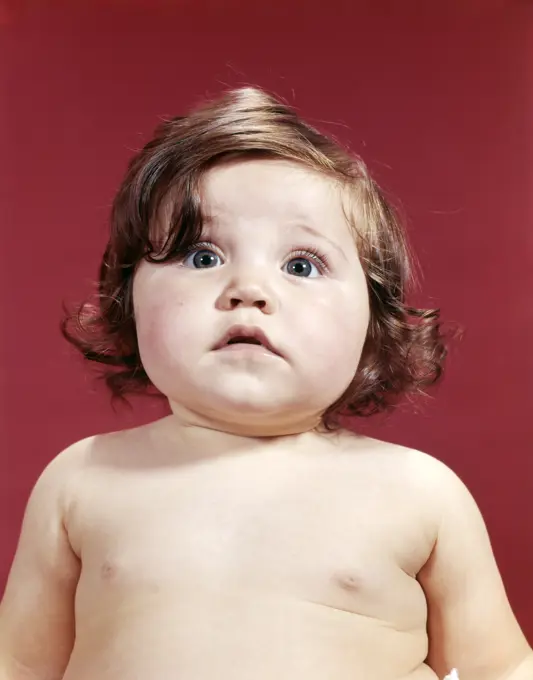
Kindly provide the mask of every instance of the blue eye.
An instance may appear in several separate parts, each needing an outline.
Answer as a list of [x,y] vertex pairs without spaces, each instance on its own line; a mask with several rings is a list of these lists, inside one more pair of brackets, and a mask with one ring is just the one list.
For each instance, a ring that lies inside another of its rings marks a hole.
[[320,272],[315,264],[307,257],[300,257],[302,256],[293,258],[286,263],[284,269],[288,274],[299,277],[308,278],[313,278],[320,276]]
[[204,269],[217,267],[222,263],[219,255],[212,250],[207,248],[192,250],[186,258],[183,263],[186,266],[198,269]]

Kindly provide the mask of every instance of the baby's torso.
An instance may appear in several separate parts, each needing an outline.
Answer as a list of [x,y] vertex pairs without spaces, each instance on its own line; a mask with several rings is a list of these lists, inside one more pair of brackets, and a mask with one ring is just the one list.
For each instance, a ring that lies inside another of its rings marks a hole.
[[429,521],[424,523],[422,501],[402,479],[407,467],[394,460],[394,452],[336,451],[330,446],[322,450],[287,453],[279,450],[225,457],[188,465],[158,464],[137,454],[103,457],[84,470],[82,492],[72,506],[68,524],[70,538],[83,563],[76,599],[76,642],[65,680],[147,680],[152,678],[190,680],[294,680],[434,678],[424,662],[427,652],[426,601],[415,576],[430,554],[434,538]]

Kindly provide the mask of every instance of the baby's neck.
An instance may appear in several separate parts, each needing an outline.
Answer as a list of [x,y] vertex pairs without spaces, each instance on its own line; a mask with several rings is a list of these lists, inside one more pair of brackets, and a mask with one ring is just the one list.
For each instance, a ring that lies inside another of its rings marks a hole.
[[302,423],[300,427],[293,423],[293,427],[277,428],[255,428],[240,426],[239,422],[232,428],[222,427],[222,424],[193,417],[185,417],[181,411],[172,409],[172,413],[155,424],[156,428],[165,440],[182,450],[194,451],[204,457],[231,455],[242,453],[263,452],[267,450],[292,450],[303,445],[311,438],[318,436],[321,426],[312,427],[315,423]]
[[244,439],[248,442],[252,440],[260,440],[264,442],[271,440],[276,440],[321,430],[321,417],[315,414],[298,417],[277,418],[263,421],[250,418],[238,419],[240,418],[223,419],[216,416],[196,413],[185,409],[170,401],[170,406],[172,413],[169,417],[169,422],[178,430],[189,433],[199,430],[206,431],[220,439],[227,438],[235,443],[240,439]]

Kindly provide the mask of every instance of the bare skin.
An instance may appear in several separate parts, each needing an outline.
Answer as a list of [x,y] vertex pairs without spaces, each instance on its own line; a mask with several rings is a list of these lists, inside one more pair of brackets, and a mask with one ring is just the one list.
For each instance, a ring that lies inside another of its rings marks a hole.
[[[347,433],[322,435],[312,432],[267,440],[228,437],[217,445],[219,433],[205,432],[196,440],[206,447],[178,451],[171,417],[134,430],[93,437],[73,445],[54,460],[41,477],[28,504],[19,546],[0,611],[0,675],[1,679],[130,680],[153,678],[263,680],[307,679],[428,680],[443,676],[450,634],[445,628],[448,604],[441,605],[443,574],[454,571],[446,562],[447,540],[442,528],[446,496],[461,506],[461,492],[449,469],[423,453]],[[461,635],[462,644],[449,649],[466,667],[472,652],[495,632],[500,644],[472,664],[464,679],[483,677],[480,671],[490,663],[496,672],[485,677],[505,677],[497,670],[530,663],[529,649],[513,617],[476,512],[472,521],[470,499],[457,512],[465,526],[455,525],[454,534],[467,537],[471,552],[460,570],[467,580],[471,569],[483,586],[477,591],[471,580],[472,602],[462,597],[452,610],[469,631],[473,617],[481,614],[471,638]],[[454,578],[452,574],[445,595],[453,602]],[[528,677],[528,666],[516,678]],[[434,631],[434,648],[427,636]]]
[[[143,365],[154,385],[167,397],[173,415],[142,428],[90,438],[68,448],[47,467],[32,493],[0,613],[0,680],[435,680],[457,666],[462,680],[532,680],[533,654],[511,611],[481,514],[465,486],[445,465],[422,453],[344,432],[324,435],[316,431],[322,412],[346,390],[356,370],[368,325],[367,285],[336,189],[324,179],[287,163],[258,160],[211,169],[202,187],[209,218],[202,243],[176,265],[140,264],[134,282],[135,321]],[[234,324],[261,329],[275,349],[246,343],[228,350],[216,344]]]
[[[219,457],[190,451],[184,456],[173,450],[164,421],[141,429],[93,438],[76,447],[56,464],[57,484],[71,489],[65,524],[70,547],[82,567],[75,589],[76,640],[70,657],[65,621],[74,601],[56,602],[56,630],[50,624],[50,612],[34,607],[33,643],[64,651],[65,680],[172,678],[199,680],[206,678],[353,679],[435,678],[424,662],[428,651],[425,596],[416,576],[432,551],[436,529],[421,482],[410,475],[414,452],[352,435],[303,435],[289,444],[259,443]],[[69,556],[57,555],[66,564],[63,585],[68,591]],[[11,579],[22,579],[23,555]],[[45,538],[29,534],[23,540],[34,545]],[[29,658],[26,648],[14,646],[23,658]],[[45,677],[60,677],[51,666]]]

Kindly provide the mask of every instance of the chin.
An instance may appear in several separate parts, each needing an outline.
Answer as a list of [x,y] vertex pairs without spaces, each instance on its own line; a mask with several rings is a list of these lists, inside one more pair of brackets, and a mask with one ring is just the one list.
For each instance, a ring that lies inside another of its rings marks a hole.
[[309,398],[302,394],[292,394],[285,389],[265,391],[264,387],[260,390],[228,390],[223,393],[212,392],[200,400],[201,409],[206,416],[220,422],[230,423],[236,426],[249,427],[269,430],[273,427],[298,431],[307,427],[301,423],[312,423],[311,427],[319,421],[322,410],[322,404],[310,404]]
[[292,413],[299,411],[296,402],[302,401],[302,397],[290,393],[286,386],[269,384],[263,380],[226,380],[219,383],[212,383],[206,391],[202,390],[189,393],[191,399],[190,404],[195,412],[201,412],[214,419],[237,423],[268,423],[284,420]]

